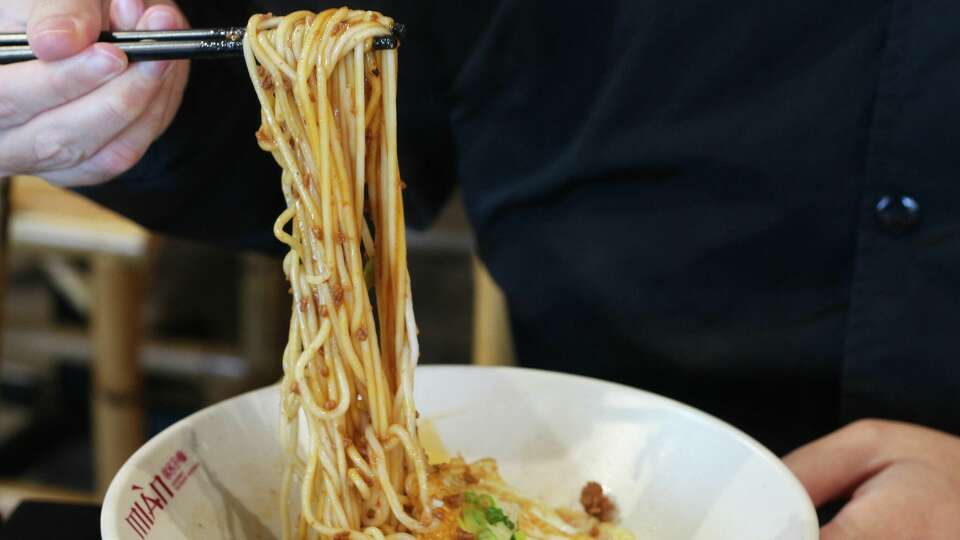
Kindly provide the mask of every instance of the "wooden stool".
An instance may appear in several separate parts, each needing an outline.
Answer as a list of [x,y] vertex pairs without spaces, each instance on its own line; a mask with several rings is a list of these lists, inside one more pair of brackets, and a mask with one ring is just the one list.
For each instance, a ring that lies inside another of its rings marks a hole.
[[46,253],[65,253],[90,260],[92,293],[90,333],[93,345],[91,398],[92,433],[97,491],[103,493],[115,473],[129,456],[143,443],[145,432],[141,397],[142,375],[139,359],[141,337],[141,311],[147,259],[151,249],[151,237],[147,231],[129,220],[71,192],[57,188],[37,178],[17,177],[11,179],[7,233],[11,248]]

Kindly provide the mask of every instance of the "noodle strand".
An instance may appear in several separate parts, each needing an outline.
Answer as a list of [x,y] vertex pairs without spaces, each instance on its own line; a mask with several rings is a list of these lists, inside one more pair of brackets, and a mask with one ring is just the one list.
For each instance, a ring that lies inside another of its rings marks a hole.
[[[261,106],[262,125],[256,135],[260,148],[272,154],[282,169],[281,188],[287,206],[274,223],[274,236],[290,249],[282,264],[292,292],[290,328],[282,362],[280,440],[287,460],[280,497],[283,539],[308,538],[370,540],[410,540],[430,527],[434,519],[427,489],[427,463],[416,433],[416,411],[413,398],[413,371],[419,355],[408,273],[396,135],[397,51],[373,51],[371,39],[390,34],[394,21],[378,13],[339,8],[316,14],[302,10],[283,17],[256,15],[249,20],[244,45],[246,64]],[[367,283],[367,270],[373,268],[373,279]],[[292,521],[290,508],[300,515]]]

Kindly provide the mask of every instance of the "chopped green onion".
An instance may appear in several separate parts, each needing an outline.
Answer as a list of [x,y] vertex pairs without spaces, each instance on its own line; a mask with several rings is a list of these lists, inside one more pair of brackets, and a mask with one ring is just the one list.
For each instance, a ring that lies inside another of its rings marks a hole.
[[462,512],[459,522],[460,528],[469,533],[473,534],[477,534],[484,530],[489,526],[482,511],[474,507],[465,507]]
[[485,515],[487,522],[491,524],[491,525],[502,522],[512,531],[516,526],[512,522],[501,509],[495,506],[490,506],[485,509]]
[[525,535],[518,530],[516,525],[497,504],[496,500],[490,494],[480,494],[473,492],[466,492],[462,495],[465,502],[459,520],[459,525],[462,530],[476,536],[478,540],[526,540]]
[[509,540],[512,536],[512,531],[503,524],[499,523],[490,528],[489,531],[493,532],[498,540]]

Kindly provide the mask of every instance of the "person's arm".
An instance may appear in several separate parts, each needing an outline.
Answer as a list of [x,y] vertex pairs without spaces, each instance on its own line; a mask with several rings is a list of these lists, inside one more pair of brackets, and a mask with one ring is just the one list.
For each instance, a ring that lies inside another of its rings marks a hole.
[[0,176],[23,174],[37,175],[62,186],[76,186],[103,182],[131,168],[174,117],[187,78],[187,62],[152,62],[129,66],[125,55],[113,45],[95,43],[101,28],[162,30],[182,28],[187,24],[183,15],[172,2],[165,0],[46,0],[20,0],[4,3],[0,10],[0,32],[26,31],[31,46],[40,60],[0,66]]
[[862,420],[800,448],[783,459],[798,477],[818,507],[828,502],[850,498],[847,503],[831,522],[822,529],[821,540],[888,539],[947,539],[960,538],[960,438],[916,425],[880,420]]

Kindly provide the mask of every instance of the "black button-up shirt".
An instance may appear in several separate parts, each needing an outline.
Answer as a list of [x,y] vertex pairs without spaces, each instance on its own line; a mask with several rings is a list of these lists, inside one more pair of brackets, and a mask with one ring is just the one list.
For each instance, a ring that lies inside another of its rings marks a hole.
[[[687,401],[735,424],[781,452],[862,416],[902,419],[960,433],[960,211],[960,4],[950,0],[856,0],[754,1],[651,0],[578,3],[508,0],[497,2],[384,2],[372,4],[410,27],[401,49],[401,163],[410,215],[424,223],[457,181],[462,190],[482,257],[508,296],[519,359],[526,365],[577,372],[631,384]],[[115,183],[82,191],[157,229],[243,247],[272,248],[270,226],[281,205],[275,166],[255,148],[253,134],[260,115],[241,66],[196,62],[184,109],[142,165]],[[301,2],[252,0],[186,6],[196,26],[241,21],[252,11],[281,12],[303,6]]]

